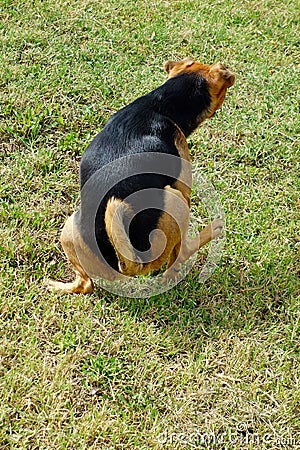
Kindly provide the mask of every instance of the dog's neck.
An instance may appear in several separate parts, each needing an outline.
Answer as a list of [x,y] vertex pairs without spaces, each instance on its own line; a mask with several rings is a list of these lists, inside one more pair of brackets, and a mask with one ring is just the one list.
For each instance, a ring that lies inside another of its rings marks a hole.
[[153,95],[154,107],[159,113],[171,119],[182,131],[187,138],[208,116],[211,99],[207,81],[203,78],[197,75],[185,74],[181,74],[167,80],[163,85],[151,93]]

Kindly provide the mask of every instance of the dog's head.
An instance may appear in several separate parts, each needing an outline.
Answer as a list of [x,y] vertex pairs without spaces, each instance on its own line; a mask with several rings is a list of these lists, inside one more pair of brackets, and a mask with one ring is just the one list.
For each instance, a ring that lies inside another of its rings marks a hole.
[[169,78],[171,78],[184,73],[193,74],[197,74],[201,77],[205,78],[208,84],[210,96],[211,98],[210,113],[208,117],[211,117],[222,105],[224,101],[227,89],[233,85],[235,81],[235,77],[234,73],[227,69],[224,65],[219,62],[211,65],[201,64],[188,57],[180,61],[167,61],[164,66]]

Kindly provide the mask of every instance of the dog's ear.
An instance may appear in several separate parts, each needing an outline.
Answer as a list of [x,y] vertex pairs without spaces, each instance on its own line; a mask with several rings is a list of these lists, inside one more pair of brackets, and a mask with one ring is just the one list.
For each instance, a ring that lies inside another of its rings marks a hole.
[[183,62],[185,67],[189,67],[194,64],[194,60],[192,58],[188,57],[184,58],[182,62]]
[[225,81],[226,87],[229,87],[233,85],[235,81],[235,75],[229,70],[228,70],[222,63],[218,62],[214,64],[211,67],[210,71],[215,77],[223,79]]
[[164,65],[164,69],[168,74],[172,68],[177,64],[175,61],[166,61]]
[[181,70],[191,66],[194,62],[194,61],[192,58],[188,57],[180,61],[167,61],[164,65],[164,70],[169,74],[172,69],[178,66]]

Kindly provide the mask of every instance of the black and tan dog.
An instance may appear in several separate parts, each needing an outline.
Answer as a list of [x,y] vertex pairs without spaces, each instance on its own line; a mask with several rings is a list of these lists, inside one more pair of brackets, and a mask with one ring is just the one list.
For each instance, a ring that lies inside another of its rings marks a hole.
[[[76,281],[69,283],[48,281],[48,288],[70,293],[88,293],[93,291],[93,277],[100,277],[112,280],[125,276],[143,275],[157,270],[167,264],[166,278],[175,276],[181,264],[202,246],[220,235],[223,225],[221,219],[215,219],[193,240],[186,238],[189,219],[191,175],[188,165],[190,160],[186,138],[206,119],[213,116],[223,103],[227,89],[234,84],[236,76],[219,62],[212,65],[204,65],[187,58],[178,62],[169,61],[164,64],[169,78],[164,84],[148,94],[139,98],[113,115],[104,128],[93,140],[83,155],[80,168],[81,194],[81,208],[68,219],[61,235],[61,244],[76,273]],[[133,196],[140,192],[148,192],[148,197],[141,197],[136,203]],[[171,162],[163,160],[164,156],[171,158]],[[147,208],[139,207],[145,201]]]

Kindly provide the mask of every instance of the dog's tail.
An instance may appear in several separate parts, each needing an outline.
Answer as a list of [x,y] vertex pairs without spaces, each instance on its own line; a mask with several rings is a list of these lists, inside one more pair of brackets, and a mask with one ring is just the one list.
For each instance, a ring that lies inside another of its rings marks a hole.
[[136,275],[139,273],[143,266],[140,259],[136,254],[134,248],[131,243],[128,235],[126,231],[125,224],[129,224],[134,215],[133,211],[129,204],[112,196],[108,201],[105,213],[105,221],[106,231],[112,245],[113,245],[119,261],[119,270],[126,275]]

